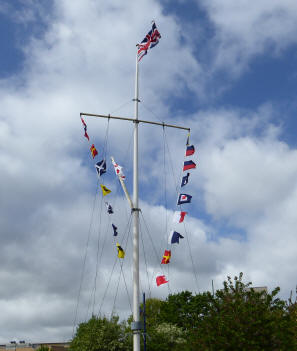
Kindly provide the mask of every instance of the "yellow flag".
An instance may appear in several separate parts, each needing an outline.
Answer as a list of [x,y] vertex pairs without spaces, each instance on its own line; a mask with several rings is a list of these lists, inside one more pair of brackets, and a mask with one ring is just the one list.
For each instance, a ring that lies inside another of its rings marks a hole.
[[124,258],[125,256],[125,252],[121,247],[119,243],[116,243],[117,248],[118,252],[118,258]]
[[111,193],[111,190],[110,190],[105,186],[101,184],[102,185],[100,185],[102,190],[103,196],[105,196],[110,193]]

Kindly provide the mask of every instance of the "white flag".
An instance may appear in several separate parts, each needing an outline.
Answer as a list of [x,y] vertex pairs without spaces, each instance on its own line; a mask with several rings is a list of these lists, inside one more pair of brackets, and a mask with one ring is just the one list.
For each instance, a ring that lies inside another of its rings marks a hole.
[[117,164],[113,159],[112,161],[115,171],[116,175],[118,175],[121,179],[125,180],[125,176],[122,170],[122,167]]

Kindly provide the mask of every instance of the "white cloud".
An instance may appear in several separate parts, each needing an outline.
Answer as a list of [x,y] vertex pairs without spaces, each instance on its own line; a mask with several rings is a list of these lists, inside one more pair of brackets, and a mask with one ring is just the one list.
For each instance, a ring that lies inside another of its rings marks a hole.
[[215,57],[213,64],[215,69],[226,69],[236,75],[241,74],[243,70],[247,69],[250,60],[257,55],[266,53],[270,56],[280,54],[291,45],[296,43],[296,34],[297,5],[295,1],[291,0],[278,1],[276,0],[270,1],[268,0],[253,2],[246,0],[235,1],[231,0],[224,1],[216,0],[206,1],[202,0],[201,2],[205,8],[209,17],[215,28],[215,37],[213,43],[214,47]]

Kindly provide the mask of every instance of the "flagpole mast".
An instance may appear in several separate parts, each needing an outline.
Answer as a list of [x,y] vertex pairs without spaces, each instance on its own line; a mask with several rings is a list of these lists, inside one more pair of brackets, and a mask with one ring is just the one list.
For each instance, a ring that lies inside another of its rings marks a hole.
[[146,55],[148,49],[157,45],[160,34],[157,30],[154,21],[153,22],[152,29],[146,36],[139,46],[137,45],[138,49],[136,53],[136,63],[135,86],[135,96],[133,100],[135,101],[134,119],[121,117],[100,115],[87,113],[80,113],[80,115],[91,116],[112,119],[131,121],[134,123],[134,139],[133,162],[133,203],[131,200],[122,179],[120,179],[124,191],[130,204],[133,218],[133,320],[131,324],[131,329],[133,333],[133,351],[140,351],[140,338],[142,327],[140,320],[139,302],[139,231],[139,211],[140,213],[138,195],[138,127],[139,123],[146,123],[161,126],[188,130],[190,132],[189,128],[168,124],[151,121],[139,120],[138,116],[139,91],[138,82],[139,73],[138,56],[139,52],[142,56]]
[[134,146],[133,169],[133,202],[134,208],[132,209],[133,219],[133,321],[132,325],[133,339],[133,351],[140,351],[140,337],[141,327],[140,322],[139,299],[139,213],[140,209],[138,207],[138,124],[139,126],[138,117],[139,89],[138,84],[139,69],[138,60],[138,56],[136,52],[136,63],[135,86],[135,96],[134,101],[135,105],[134,138]]

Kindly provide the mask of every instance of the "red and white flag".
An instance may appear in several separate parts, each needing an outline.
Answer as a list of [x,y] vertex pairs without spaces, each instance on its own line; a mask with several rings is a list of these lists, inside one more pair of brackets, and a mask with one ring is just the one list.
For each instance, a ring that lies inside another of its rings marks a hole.
[[118,175],[121,179],[125,180],[125,176],[122,170],[122,167],[120,166],[112,159],[112,161],[115,171],[116,175]]
[[181,223],[183,222],[185,217],[187,213],[188,212],[182,211],[175,211],[173,218],[173,222],[176,223]]

